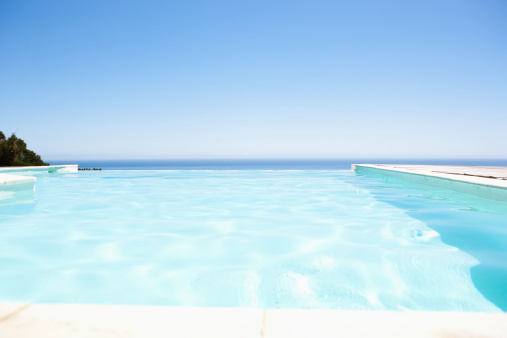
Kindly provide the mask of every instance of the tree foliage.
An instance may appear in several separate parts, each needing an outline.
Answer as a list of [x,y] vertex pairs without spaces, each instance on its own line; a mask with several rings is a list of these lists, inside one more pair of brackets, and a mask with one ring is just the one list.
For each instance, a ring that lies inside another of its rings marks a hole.
[[26,143],[21,139],[17,137],[14,133],[8,138],[5,137],[4,133],[0,131],[0,166],[46,166],[50,164],[44,162],[39,155],[32,151],[28,149]]

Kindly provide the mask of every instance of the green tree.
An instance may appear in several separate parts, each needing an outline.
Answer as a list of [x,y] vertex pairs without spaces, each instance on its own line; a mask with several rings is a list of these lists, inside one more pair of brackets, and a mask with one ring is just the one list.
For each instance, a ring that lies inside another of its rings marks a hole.
[[17,137],[14,133],[8,138],[5,137],[4,133],[0,131],[0,166],[46,166],[50,164],[44,162],[39,155],[32,151],[28,149],[26,143],[21,139]]

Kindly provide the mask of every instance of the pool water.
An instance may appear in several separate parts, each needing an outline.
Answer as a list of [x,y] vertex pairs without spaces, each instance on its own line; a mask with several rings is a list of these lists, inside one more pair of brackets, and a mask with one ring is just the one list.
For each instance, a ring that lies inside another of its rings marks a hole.
[[34,190],[4,186],[0,192],[0,302],[141,304],[145,305],[382,310],[507,311],[507,204],[447,190],[408,183],[379,175],[358,174],[345,170],[274,170],[167,170],[151,171],[120,170],[61,174],[38,174]]

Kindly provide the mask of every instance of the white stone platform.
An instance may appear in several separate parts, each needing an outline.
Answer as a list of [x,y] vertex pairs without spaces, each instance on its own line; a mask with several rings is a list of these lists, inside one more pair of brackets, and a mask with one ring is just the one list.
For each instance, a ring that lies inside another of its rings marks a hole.
[[360,337],[454,337],[468,337],[495,338],[505,337],[507,332],[507,313],[435,312],[344,311],[340,310],[268,310],[245,308],[197,308],[150,306],[102,305],[46,304],[25,305],[21,304],[0,304],[0,337],[128,337],[217,337],[224,338],[235,337],[270,338],[289,337],[293,338]]

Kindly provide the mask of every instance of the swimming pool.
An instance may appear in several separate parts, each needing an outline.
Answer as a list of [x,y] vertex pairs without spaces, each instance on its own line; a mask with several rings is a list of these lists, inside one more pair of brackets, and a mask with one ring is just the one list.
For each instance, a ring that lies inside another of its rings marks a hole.
[[135,304],[151,305],[390,310],[496,311],[507,310],[507,204],[452,191],[408,183],[379,175],[356,174],[346,170],[273,170],[170,170],[150,171],[121,170],[38,175],[36,190],[8,187],[0,194],[0,302]]

